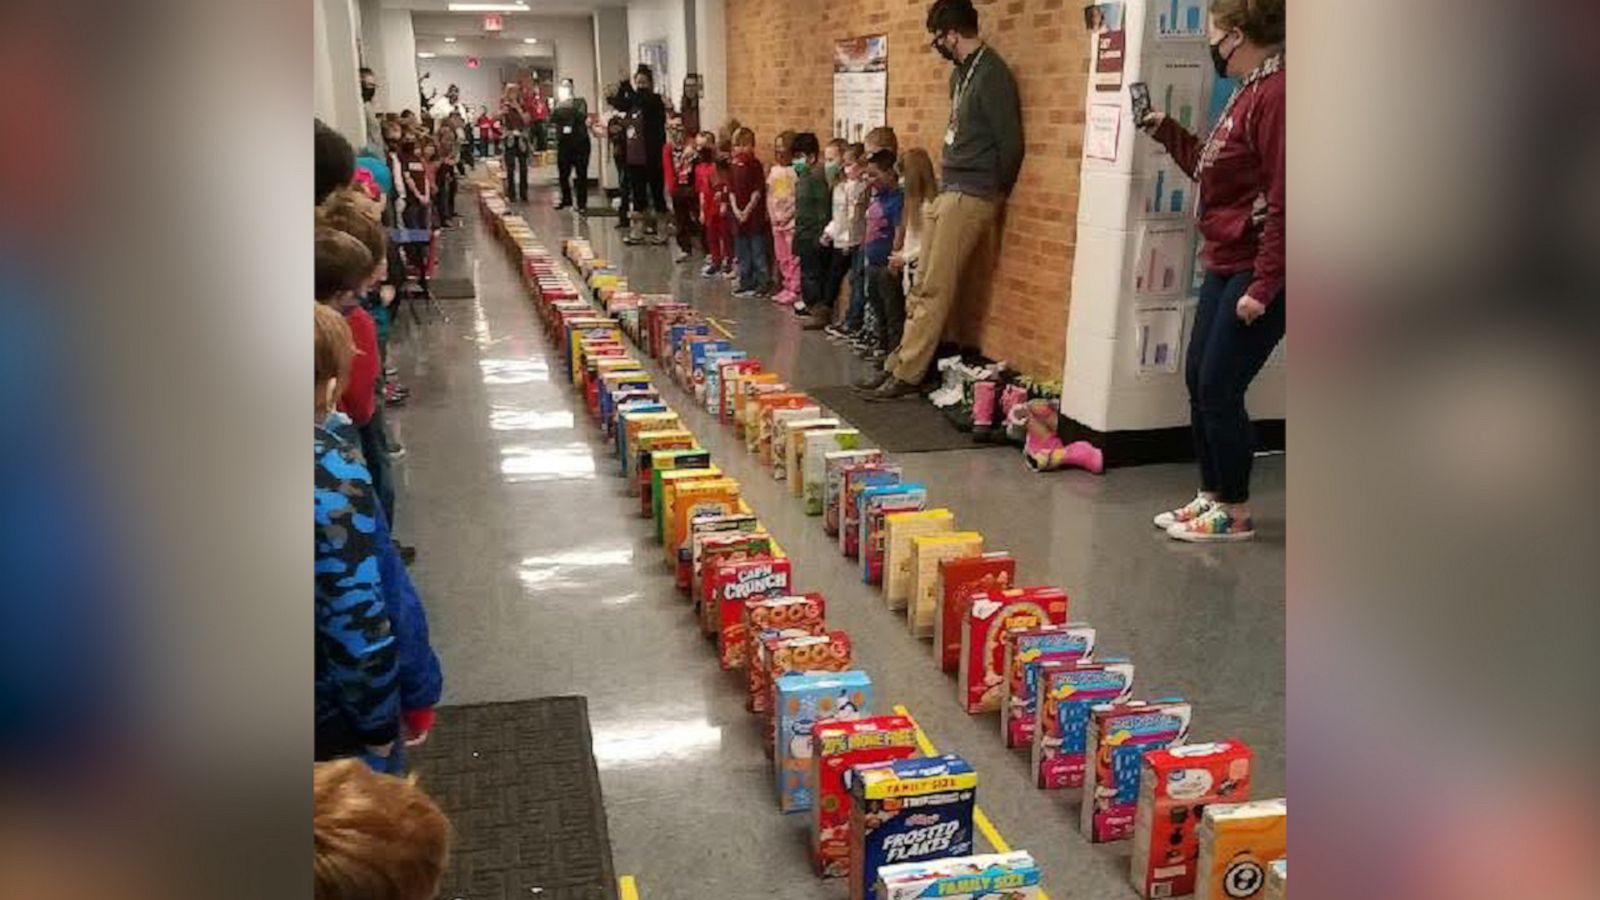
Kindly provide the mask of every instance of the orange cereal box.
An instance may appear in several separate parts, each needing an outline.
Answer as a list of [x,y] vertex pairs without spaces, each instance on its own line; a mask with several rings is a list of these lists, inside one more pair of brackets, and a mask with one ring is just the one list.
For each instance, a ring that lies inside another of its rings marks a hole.
[[1216,804],[1206,807],[1199,829],[1198,879],[1195,900],[1256,900],[1265,896],[1271,863],[1285,855],[1287,837],[1286,802],[1283,798],[1234,804]]

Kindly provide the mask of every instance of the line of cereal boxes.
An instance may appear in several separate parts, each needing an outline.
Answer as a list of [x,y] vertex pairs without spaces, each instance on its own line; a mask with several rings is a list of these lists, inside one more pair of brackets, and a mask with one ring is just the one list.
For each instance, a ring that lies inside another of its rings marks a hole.
[[720,668],[742,674],[748,708],[763,730],[782,812],[811,811],[811,849],[819,876],[850,877],[851,898],[1038,896],[1039,872],[1029,853],[972,855],[976,773],[959,755],[919,758],[914,722],[899,715],[875,715],[871,679],[853,667],[850,635],[826,626],[824,597],[793,592],[791,560],[662,395],[628,345],[661,364],[692,400],[743,439],[745,447],[859,564],[864,582],[882,586],[887,608],[904,615],[910,634],[932,638],[934,664],[956,677],[961,704],[971,714],[998,710],[1007,747],[1029,748],[1036,784],[1044,790],[1082,790],[1081,830],[1092,843],[1133,839],[1132,882],[1143,896],[1259,897],[1283,890],[1286,808],[1282,800],[1248,803],[1252,750],[1237,739],[1188,745],[1191,707],[1179,698],[1132,699],[1133,663],[1097,653],[1095,628],[1067,621],[1068,596],[1059,587],[1017,586],[1015,558],[985,549],[979,532],[957,531],[952,511],[928,507],[928,492],[877,450],[860,447],[860,434],[724,339],[693,308],[666,295],[639,295],[584,239],[566,239],[562,252],[582,274],[591,300],[492,189],[482,194],[483,209],[520,263],[549,335],[563,350],[568,375],[615,453],[699,627],[714,642]]

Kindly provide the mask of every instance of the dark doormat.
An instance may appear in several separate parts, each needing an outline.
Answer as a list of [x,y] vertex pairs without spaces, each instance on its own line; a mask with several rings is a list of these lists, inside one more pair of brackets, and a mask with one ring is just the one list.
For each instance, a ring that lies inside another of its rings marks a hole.
[[910,398],[880,403],[869,403],[848,386],[832,386],[808,389],[808,393],[843,420],[861,431],[872,443],[891,453],[908,453],[972,449],[992,449],[995,445],[976,443],[970,435],[961,431],[924,398]]
[[456,829],[452,855],[439,896],[443,898],[573,900],[616,900],[616,880],[585,698],[568,696],[514,702],[441,707],[431,737],[412,753],[412,765],[423,788],[437,801]]
[[611,207],[588,207],[578,212],[583,216],[587,218],[602,218],[609,217],[614,218],[620,215],[619,210]]
[[471,299],[475,297],[475,289],[471,278],[446,277],[430,279],[429,284],[430,291],[436,299]]

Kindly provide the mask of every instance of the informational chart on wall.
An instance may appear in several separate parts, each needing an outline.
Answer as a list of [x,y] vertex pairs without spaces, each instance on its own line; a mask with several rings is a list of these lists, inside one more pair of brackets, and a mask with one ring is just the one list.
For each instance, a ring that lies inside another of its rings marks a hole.
[[1171,296],[1183,294],[1188,289],[1189,263],[1192,258],[1191,227],[1185,223],[1163,223],[1144,226],[1141,232],[1134,272],[1135,297],[1140,298]]
[[1164,59],[1154,66],[1149,78],[1152,106],[1191,132],[1197,132],[1202,128],[1201,115],[1205,110],[1202,104],[1202,94],[1206,84],[1206,71],[1200,62],[1191,60]]
[[1096,103],[1090,105],[1086,117],[1084,153],[1086,158],[1115,163],[1118,155],[1122,109],[1119,103]]
[[1155,306],[1143,307],[1136,314],[1137,328],[1137,370],[1140,375],[1175,374],[1179,371],[1185,315],[1183,306],[1177,302]]
[[1204,40],[1206,36],[1206,0],[1151,0],[1151,5],[1156,9],[1154,33],[1158,41],[1187,40]]
[[833,136],[853,142],[862,142],[869,130],[887,125],[888,91],[887,52],[887,36],[880,34],[847,39],[835,42]]

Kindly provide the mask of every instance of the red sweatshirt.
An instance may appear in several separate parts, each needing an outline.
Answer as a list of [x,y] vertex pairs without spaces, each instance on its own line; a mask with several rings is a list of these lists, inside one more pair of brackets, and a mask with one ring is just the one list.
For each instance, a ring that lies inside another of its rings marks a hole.
[[1203,260],[1208,269],[1226,275],[1253,270],[1253,279],[1246,293],[1264,304],[1273,303],[1285,285],[1285,114],[1286,76],[1281,56],[1270,58],[1242,81],[1237,94],[1219,119],[1210,142],[1202,141],[1169,117],[1163,120],[1154,133],[1184,171],[1199,182],[1199,229],[1204,239]]
[[375,324],[367,310],[357,305],[343,312],[353,334],[356,353],[351,363],[348,383],[344,386],[339,406],[358,426],[366,425],[375,413],[377,380],[380,374],[379,351]]

